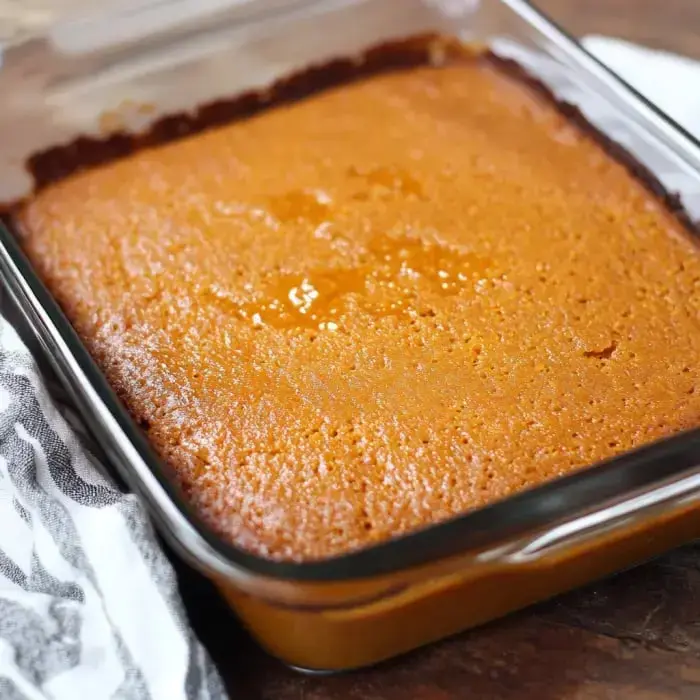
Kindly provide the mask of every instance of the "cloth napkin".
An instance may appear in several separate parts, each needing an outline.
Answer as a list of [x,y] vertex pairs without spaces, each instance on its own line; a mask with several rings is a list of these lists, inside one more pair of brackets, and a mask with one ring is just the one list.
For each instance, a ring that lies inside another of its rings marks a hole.
[[[78,419],[49,391],[30,353],[8,321],[0,318],[0,700],[97,700],[112,698],[119,700],[217,700],[226,696],[223,686],[207,654],[190,629],[179,595],[173,570],[161,550],[142,506],[133,495],[121,493],[108,479],[90,451]],[[585,40],[591,50],[690,131],[700,134],[700,93],[687,87],[700,84],[700,65],[681,58],[598,37]]]
[[648,49],[624,41],[597,36],[591,36],[584,39],[583,43],[587,49],[624,79],[633,87],[693,135],[700,139],[700,62],[667,52]]
[[59,390],[49,392],[30,353],[8,321],[0,317],[0,699],[5,700],[98,700],[110,698],[116,700],[218,700],[226,695],[211,661],[189,628],[171,565],[161,550],[143,508],[134,495],[121,493],[107,478],[84,443],[82,427],[67,406],[55,400]]

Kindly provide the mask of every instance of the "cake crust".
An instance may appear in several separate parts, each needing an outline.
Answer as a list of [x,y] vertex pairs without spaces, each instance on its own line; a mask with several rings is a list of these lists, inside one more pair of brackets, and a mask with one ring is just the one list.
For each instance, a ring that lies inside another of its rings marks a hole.
[[453,49],[455,55],[439,66],[408,59],[356,79],[170,144],[140,149],[120,160],[81,172],[46,177],[42,190],[15,212],[16,228],[27,253],[104,372],[208,524],[230,542],[272,559],[307,560],[336,555],[439,521],[699,423],[698,377],[700,255],[677,206],[623,162],[572,112],[562,108],[510,63]]

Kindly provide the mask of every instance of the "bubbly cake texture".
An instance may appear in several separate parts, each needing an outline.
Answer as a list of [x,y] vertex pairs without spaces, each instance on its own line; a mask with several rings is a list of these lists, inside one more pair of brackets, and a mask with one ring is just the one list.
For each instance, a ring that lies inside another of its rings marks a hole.
[[443,64],[406,67],[371,75],[215,129],[68,177],[42,190],[15,214],[22,245],[102,369],[207,523],[224,538],[252,552],[279,560],[314,560],[347,552],[439,521],[699,423],[700,259],[695,241],[673,212],[542,92],[490,57],[466,56]]

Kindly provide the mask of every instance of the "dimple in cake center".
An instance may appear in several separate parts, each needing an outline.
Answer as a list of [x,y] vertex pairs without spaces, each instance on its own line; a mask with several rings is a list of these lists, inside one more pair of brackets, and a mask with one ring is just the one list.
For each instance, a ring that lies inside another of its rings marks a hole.
[[258,301],[240,305],[240,314],[257,326],[266,325],[281,329],[302,328],[337,330],[340,319],[351,299],[367,313],[375,317],[404,314],[415,304],[415,300],[424,292],[445,296],[458,295],[462,290],[472,289],[475,281],[491,276],[495,269],[493,259],[439,244],[428,243],[417,237],[376,235],[369,242],[364,263],[346,268],[315,268],[305,273],[291,274],[273,273],[262,287]]

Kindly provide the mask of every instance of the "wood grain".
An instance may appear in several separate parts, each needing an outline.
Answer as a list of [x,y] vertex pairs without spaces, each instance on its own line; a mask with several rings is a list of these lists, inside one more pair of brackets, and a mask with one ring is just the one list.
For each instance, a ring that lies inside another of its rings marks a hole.
[[[301,677],[267,656],[237,627],[208,584],[192,573],[181,571],[185,600],[197,632],[211,651],[234,697],[256,700],[522,700],[693,700],[700,698],[700,544],[677,550],[660,560],[473,631],[458,636],[370,670],[326,678]],[[656,47],[700,57],[700,0],[540,0],[539,5],[575,35],[594,33],[614,35]]]
[[696,0],[535,0],[535,4],[566,29],[577,36],[594,33],[619,37],[656,48],[673,51],[700,58],[700,2]]

